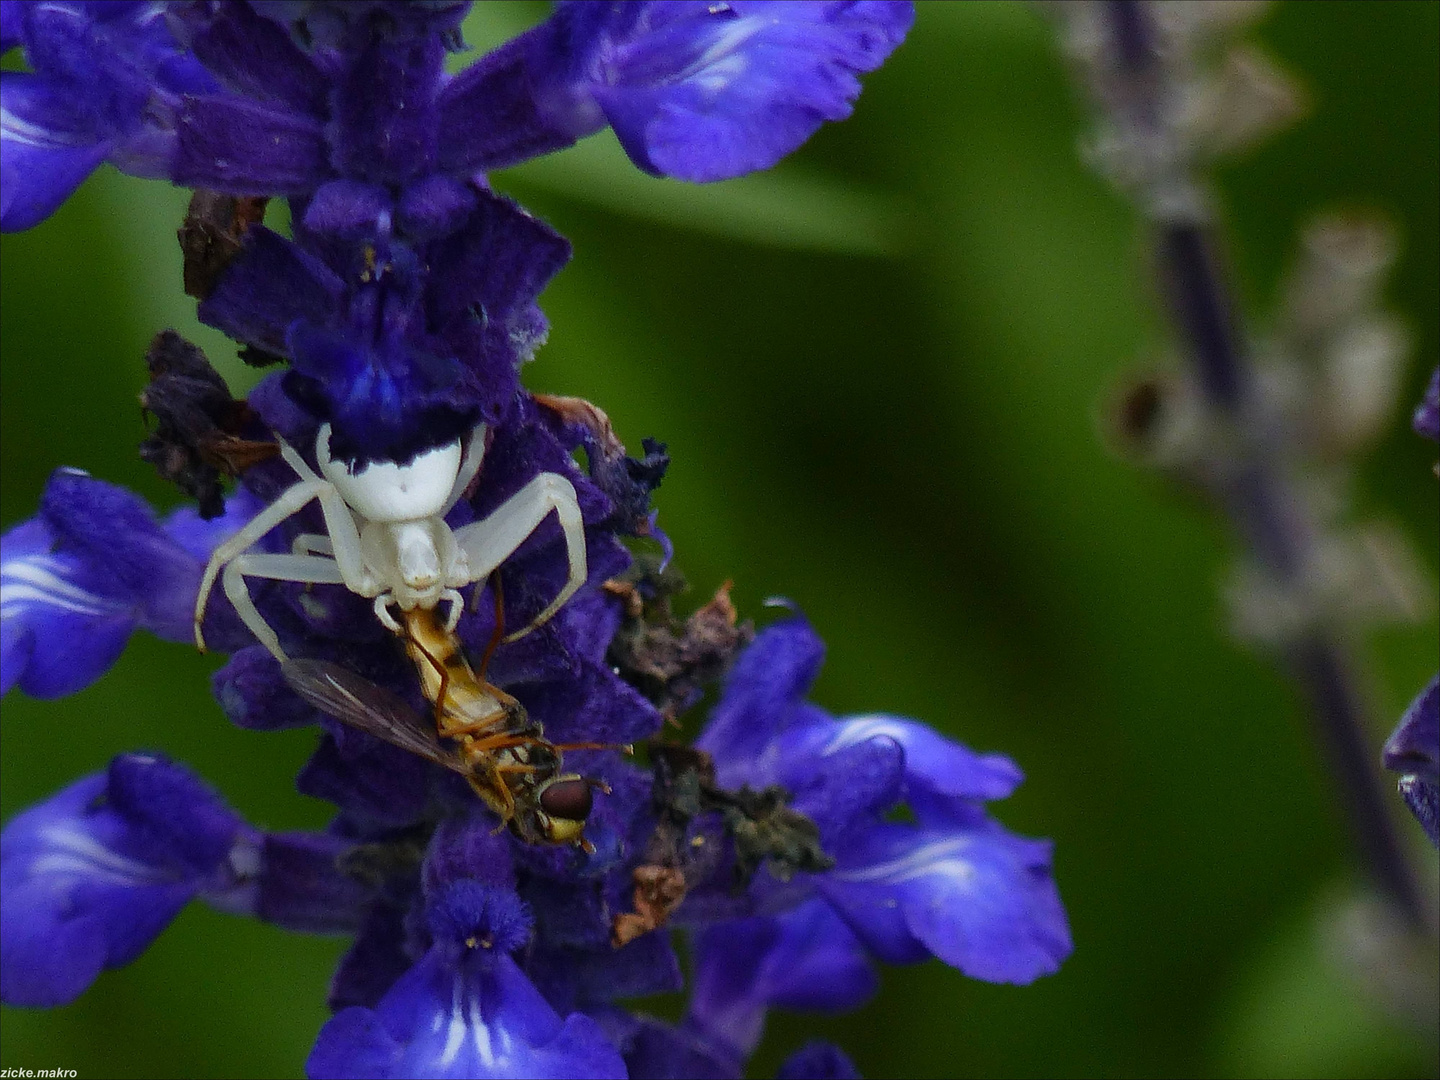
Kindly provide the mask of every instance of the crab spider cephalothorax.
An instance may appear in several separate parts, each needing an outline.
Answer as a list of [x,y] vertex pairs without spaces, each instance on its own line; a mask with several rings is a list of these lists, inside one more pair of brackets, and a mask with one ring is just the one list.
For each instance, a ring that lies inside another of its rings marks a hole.
[[[569,576],[563,589],[529,625],[505,638],[513,641],[547,621],[585,581],[587,570],[583,521],[571,481],[553,471],[538,474],[487,517],[452,531],[444,519],[479,471],[485,448],[485,425],[476,426],[468,437],[421,453],[405,466],[375,460],[354,471],[330,457],[330,424],[320,427],[315,444],[318,476],[293,448],[280,439],[281,454],[300,479],[213,552],[201,582],[194,613],[195,643],[205,650],[201,626],[210,591],[222,569],[225,593],[249,630],[281,662],[288,660],[276,635],[253,605],[244,578],[255,577],[305,583],[342,584],[358,595],[374,599],[375,616],[391,631],[403,633],[389,609],[435,608],[442,601],[449,601],[447,630],[453,630],[463,608],[458,589],[486,578],[526,540],[552,510],[557,515],[567,545]],[[297,535],[290,554],[249,551],[272,529],[314,500],[320,503],[327,535]]]

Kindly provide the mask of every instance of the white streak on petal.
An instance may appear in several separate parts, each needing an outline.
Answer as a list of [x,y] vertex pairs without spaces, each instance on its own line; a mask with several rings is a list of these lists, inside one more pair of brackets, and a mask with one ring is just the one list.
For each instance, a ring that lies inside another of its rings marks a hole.
[[896,884],[922,877],[943,877],[952,879],[958,884],[964,884],[973,876],[974,868],[970,862],[959,855],[968,844],[966,837],[951,837],[926,844],[896,859],[852,870],[832,872],[836,879],[853,882],[883,882],[887,884]]
[[33,875],[53,875],[65,877],[103,878],[116,883],[129,885],[162,883],[173,879],[155,868],[126,857],[106,847],[89,834],[66,825],[52,825],[39,831],[39,837],[51,847],[29,864],[29,872]]
[[[710,89],[720,89],[729,78],[744,71],[748,64],[747,57],[737,52],[749,39],[763,30],[768,20],[753,18],[739,18],[729,22],[711,45],[690,65],[677,76],[676,81],[686,81],[702,73],[701,84]],[[720,82],[713,82],[718,75]]]
[[487,1069],[494,1069],[498,1061],[491,1038],[491,1032],[485,1024],[480,1011],[478,997],[472,996],[468,1002],[470,1026],[477,1053],[483,1066]]
[[906,726],[899,721],[881,717],[859,717],[841,723],[838,730],[822,749],[822,756],[828,756],[876,737],[888,737],[903,746],[907,735]]
[[457,972],[452,981],[452,999],[449,1015],[449,1024],[446,1041],[438,1064],[443,1067],[448,1067],[454,1062],[464,1042],[466,1024],[463,1012],[464,989],[462,976]]
[[74,139],[65,139],[55,132],[29,122],[7,110],[0,110],[0,128],[6,142],[22,146],[31,146],[43,149],[71,149],[87,145]]
[[47,555],[37,555],[11,561],[0,568],[0,617],[14,617],[23,613],[32,603],[81,614],[98,616],[122,611],[124,606],[85,591],[63,577],[64,565],[57,560]]

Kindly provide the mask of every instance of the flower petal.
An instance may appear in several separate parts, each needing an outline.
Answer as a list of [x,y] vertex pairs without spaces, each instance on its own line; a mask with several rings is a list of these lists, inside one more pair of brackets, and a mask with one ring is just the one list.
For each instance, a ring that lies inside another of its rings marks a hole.
[[[0,691],[7,692],[16,684],[33,697],[52,698],[75,692],[93,682],[117,660],[139,619],[134,605],[95,591],[83,566],[77,559],[52,553],[50,539],[54,533],[39,519],[20,524],[0,539],[0,625],[3,629],[3,654],[0,658]],[[46,537],[45,547],[37,551],[27,541],[38,534]]]
[[17,231],[32,227],[52,214],[105,159],[113,144],[107,139],[45,128],[27,116],[32,106],[52,91],[31,73],[0,71],[0,231]]
[[735,662],[727,678],[724,693],[696,744],[714,757],[720,784],[732,787],[751,780],[768,766],[773,768],[777,755],[772,752],[762,761],[769,745],[786,726],[818,673],[824,657],[824,646],[805,619],[796,616],[764,628]]
[[847,747],[825,758],[794,758],[781,772],[781,783],[793,792],[792,808],[810,818],[821,830],[822,844],[827,852],[839,851],[852,829],[867,827],[884,811],[900,802],[906,759],[900,745],[888,737],[880,736]]
[[1415,774],[1433,783],[1440,782],[1440,676],[1437,676],[1411,703],[1384,747],[1384,762],[1387,768],[1400,773]]
[[243,95],[278,104],[298,114],[320,117],[325,109],[328,86],[322,71],[294,42],[282,26],[256,12],[249,3],[215,5],[183,5],[173,15],[188,35],[189,48],[213,75],[229,89]]
[[816,3],[806,0],[772,3],[655,4],[649,32],[609,43],[615,55],[591,91],[632,160],[647,172],[698,182],[719,180],[770,167],[807,140],[825,121],[847,118],[860,88],[856,75],[876,68],[902,40],[914,16],[909,3]]
[[674,1025],[643,1015],[635,1016],[615,1008],[594,1010],[594,1014],[614,1043],[619,1046],[630,1076],[650,1080],[730,1080],[743,1074],[743,1062],[736,1061],[721,1048],[714,1045],[691,1024]]
[[318,1080],[330,1077],[528,1077],[625,1078],[624,1062],[593,1019],[577,1013],[562,1021],[505,953],[468,954],[453,966],[436,947],[394,984],[374,1010],[353,1007],[342,1010],[325,1025],[307,1062],[307,1075]]
[[1008,797],[1024,777],[1011,760],[999,754],[979,754],[920,723],[899,717],[877,714],[851,717],[825,726],[814,725],[792,729],[781,739],[783,760],[823,759],[853,746],[880,737],[891,739],[904,749],[907,782],[936,795],[991,801]]
[[285,355],[287,330],[300,318],[321,326],[337,311],[344,311],[345,284],[320,259],[262,226],[253,226],[246,231],[241,254],[227,267],[212,293],[198,306],[199,319],[240,341],[279,355]]
[[341,869],[342,858],[354,847],[353,843],[325,833],[290,832],[265,834],[258,851],[258,866],[253,885],[253,905],[238,910],[294,931],[320,934],[353,933],[359,930],[374,890]]
[[176,184],[248,195],[303,195],[334,175],[329,164],[323,126],[317,119],[286,110],[281,105],[212,94],[188,98],[178,120],[177,142],[170,174]]
[[816,883],[865,943],[890,962],[908,962],[930,952],[971,977],[997,982],[1027,983],[1056,970],[1072,948],[1067,924],[1050,873],[1050,843],[1015,836],[994,823],[949,829],[883,825],[858,838],[842,853],[839,866]]
[[717,924],[698,933],[696,942],[695,981],[687,1022],[744,1060],[758,1043],[768,1007],[841,1012],[857,1008],[878,989],[878,979],[858,938],[824,900],[814,899],[778,917],[760,917]]
[[105,773],[87,777],[13,819],[0,838],[0,995],[10,1005],[51,1006],[74,1000],[104,968],[123,966],[136,958],[194,895],[207,889],[222,892],[237,884],[230,860],[237,844],[252,843],[242,822],[203,783],[162,757],[122,754]]
[[56,1],[42,4],[11,5],[6,10],[8,44],[23,43],[32,72],[0,72],[0,189],[0,226],[7,230],[31,227],[54,210],[101,161],[107,159],[126,172],[151,177],[167,175],[174,148],[174,110],[183,94],[212,92],[216,86],[209,73],[174,41],[161,4],[99,4]]
[[135,495],[74,469],[54,472],[42,498],[40,517],[12,529],[0,542],[0,622],[5,623],[3,690],[17,683],[32,696],[55,697],[82,689],[114,664],[135,626],[142,625],[171,640],[189,640],[201,567],[198,560],[168,536],[147,505]]
[[1411,704],[1384,747],[1384,760],[1386,767],[1402,774],[1399,785],[1402,797],[1433,843],[1440,847],[1440,788],[1440,677],[1436,677]]
[[860,88],[856,75],[877,68],[903,38],[914,16],[911,4],[886,0],[817,3],[808,1],[710,3],[704,0],[657,0],[618,4],[562,3],[550,20],[493,52],[451,83],[441,95],[442,167],[453,172],[501,167],[569,144],[609,122],[632,160],[648,172],[699,182],[723,179],[770,167],[805,141],[825,121],[847,117]]

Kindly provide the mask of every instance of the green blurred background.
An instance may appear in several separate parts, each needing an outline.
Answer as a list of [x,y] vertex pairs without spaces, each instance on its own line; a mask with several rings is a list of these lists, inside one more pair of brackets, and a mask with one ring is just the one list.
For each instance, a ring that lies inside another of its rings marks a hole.
[[[1125,371],[1156,356],[1160,343],[1130,209],[1076,162],[1083,118],[1045,22],[1027,6],[923,2],[909,41],[867,84],[856,111],[769,174],[704,189],[647,179],[628,167],[608,134],[496,180],[575,242],[576,257],[544,296],[553,336],[525,376],[530,388],[592,398],[633,447],[647,434],[668,441],[674,463],[657,500],[697,603],[730,577],[742,612],[765,618],[761,600],[782,593],[804,608],[831,647],[815,696],[838,713],[880,709],[920,717],[977,748],[1013,755],[1029,779],[997,812],[1014,830],[1055,838],[1055,870],[1077,946],[1061,973],[1027,988],[985,986],[935,964],[887,971],[877,1000],[844,1019],[775,1015],[751,1074],[763,1077],[810,1031],[841,1040],[866,1075],[1435,1075],[1435,1042],[1387,1017],[1317,942],[1326,907],[1352,886],[1344,834],[1294,692],[1264,661],[1225,639],[1216,586],[1231,547],[1208,512],[1106,454],[1096,437],[1097,402]],[[1390,297],[1418,335],[1401,415],[1361,471],[1358,501],[1411,536],[1432,579],[1437,549],[1436,449],[1411,435],[1406,417],[1436,356],[1440,7],[1433,3],[1286,3],[1253,33],[1310,88],[1312,116],[1220,175],[1235,265],[1250,310],[1266,311],[1300,224],[1322,206],[1375,205],[1401,223],[1406,242]],[[29,517],[52,467],[78,465],[172,507],[178,497],[136,458],[145,343],[165,325],[198,339],[239,391],[255,380],[181,294],[175,231],[186,194],[105,171],[44,226],[3,240],[3,525]],[[134,966],[107,974],[74,1006],[49,1012],[4,1009],[0,1065],[118,1076],[297,1076],[324,1014],[326,981],[345,942],[296,936],[193,906]],[[158,748],[194,766],[252,821],[274,829],[322,825],[327,809],[292,790],[314,733],[248,734],[228,725],[207,690],[220,659],[140,636],[100,684],[65,701],[4,700],[0,799],[5,817],[130,748]],[[1434,617],[1372,637],[1374,746],[1438,663]],[[481,4],[466,33],[482,49],[540,17],[532,4]]]

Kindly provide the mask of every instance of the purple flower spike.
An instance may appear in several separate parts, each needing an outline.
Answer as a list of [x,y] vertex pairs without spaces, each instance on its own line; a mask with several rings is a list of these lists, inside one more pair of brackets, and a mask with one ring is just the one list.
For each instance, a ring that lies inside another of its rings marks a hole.
[[394,984],[373,1010],[356,1006],[342,1010],[325,1025],[306,1065],[310,1077],[626,1077],[625,1065],[594,1019],[577,1012],[563,1021],[520,970],[508,953],[529,937],[529,918],[513,890],[472,880],[458,880],[442,886],[430,900],[428,920],[434,943],[421,960]]
[[609,124],[634,162],[650,173],[701,182],[725,179],[772,166],[808,139],[826,121],[847,118],[860,88],[856,75],[876,69],[901,41],[914,18],[909,2],[839,2],[711,3],[706,0],[663,0],[614,4],[564,3],[549,21],[495,51],[455,79],[441,94],[442,166],[452,172],[500,167],[564,146]]
[[105,773],[87,777],[11,820],[0,839],[0,998],[13,1005],[52,1006],[74,1001],[105,968],[123,966],[136,959],[191,898],[204,891],[221,897],[233,892],[255,848],[249,829],[200,780],[161,757],[130,753],[116,758]]
[[0,230],[28,229],[50,215],[102,161],[109,160],[124,171],[147,177],[167,176],[175,142],[175,116],[183,95],[213,91],[216,83],[194,58],[180,49],[168,29],[163,5],[139,3],[102,4],[53,2],[44,4],[6,4],[4,29],[5,47],[21,43],[33,71],[0,73]]
[[1437,812],[1440,808],[1440,677],[1436,677],[1411,704],[1384,747],[1384,760],[1386,767],[1401,774],[1400,789],[1403,798],[1434,844],[1440,847],[1440,824],[1437,820]]
[[43,496],[40,515],[11,529],[0,541],[0,693],[18,684],[29,695],[44,698],[63,696],[88,686],[114,663],[137,625],[171,641],[190,641],[195,598],[206,554],[193,550],[197,542],[213,541],[239,527],[254,505],[243,499],[222,518],[200,524],[191,512],[179,512],[168,527],[163,527],[140,498],[78,470],[60,469],[52,477]]

